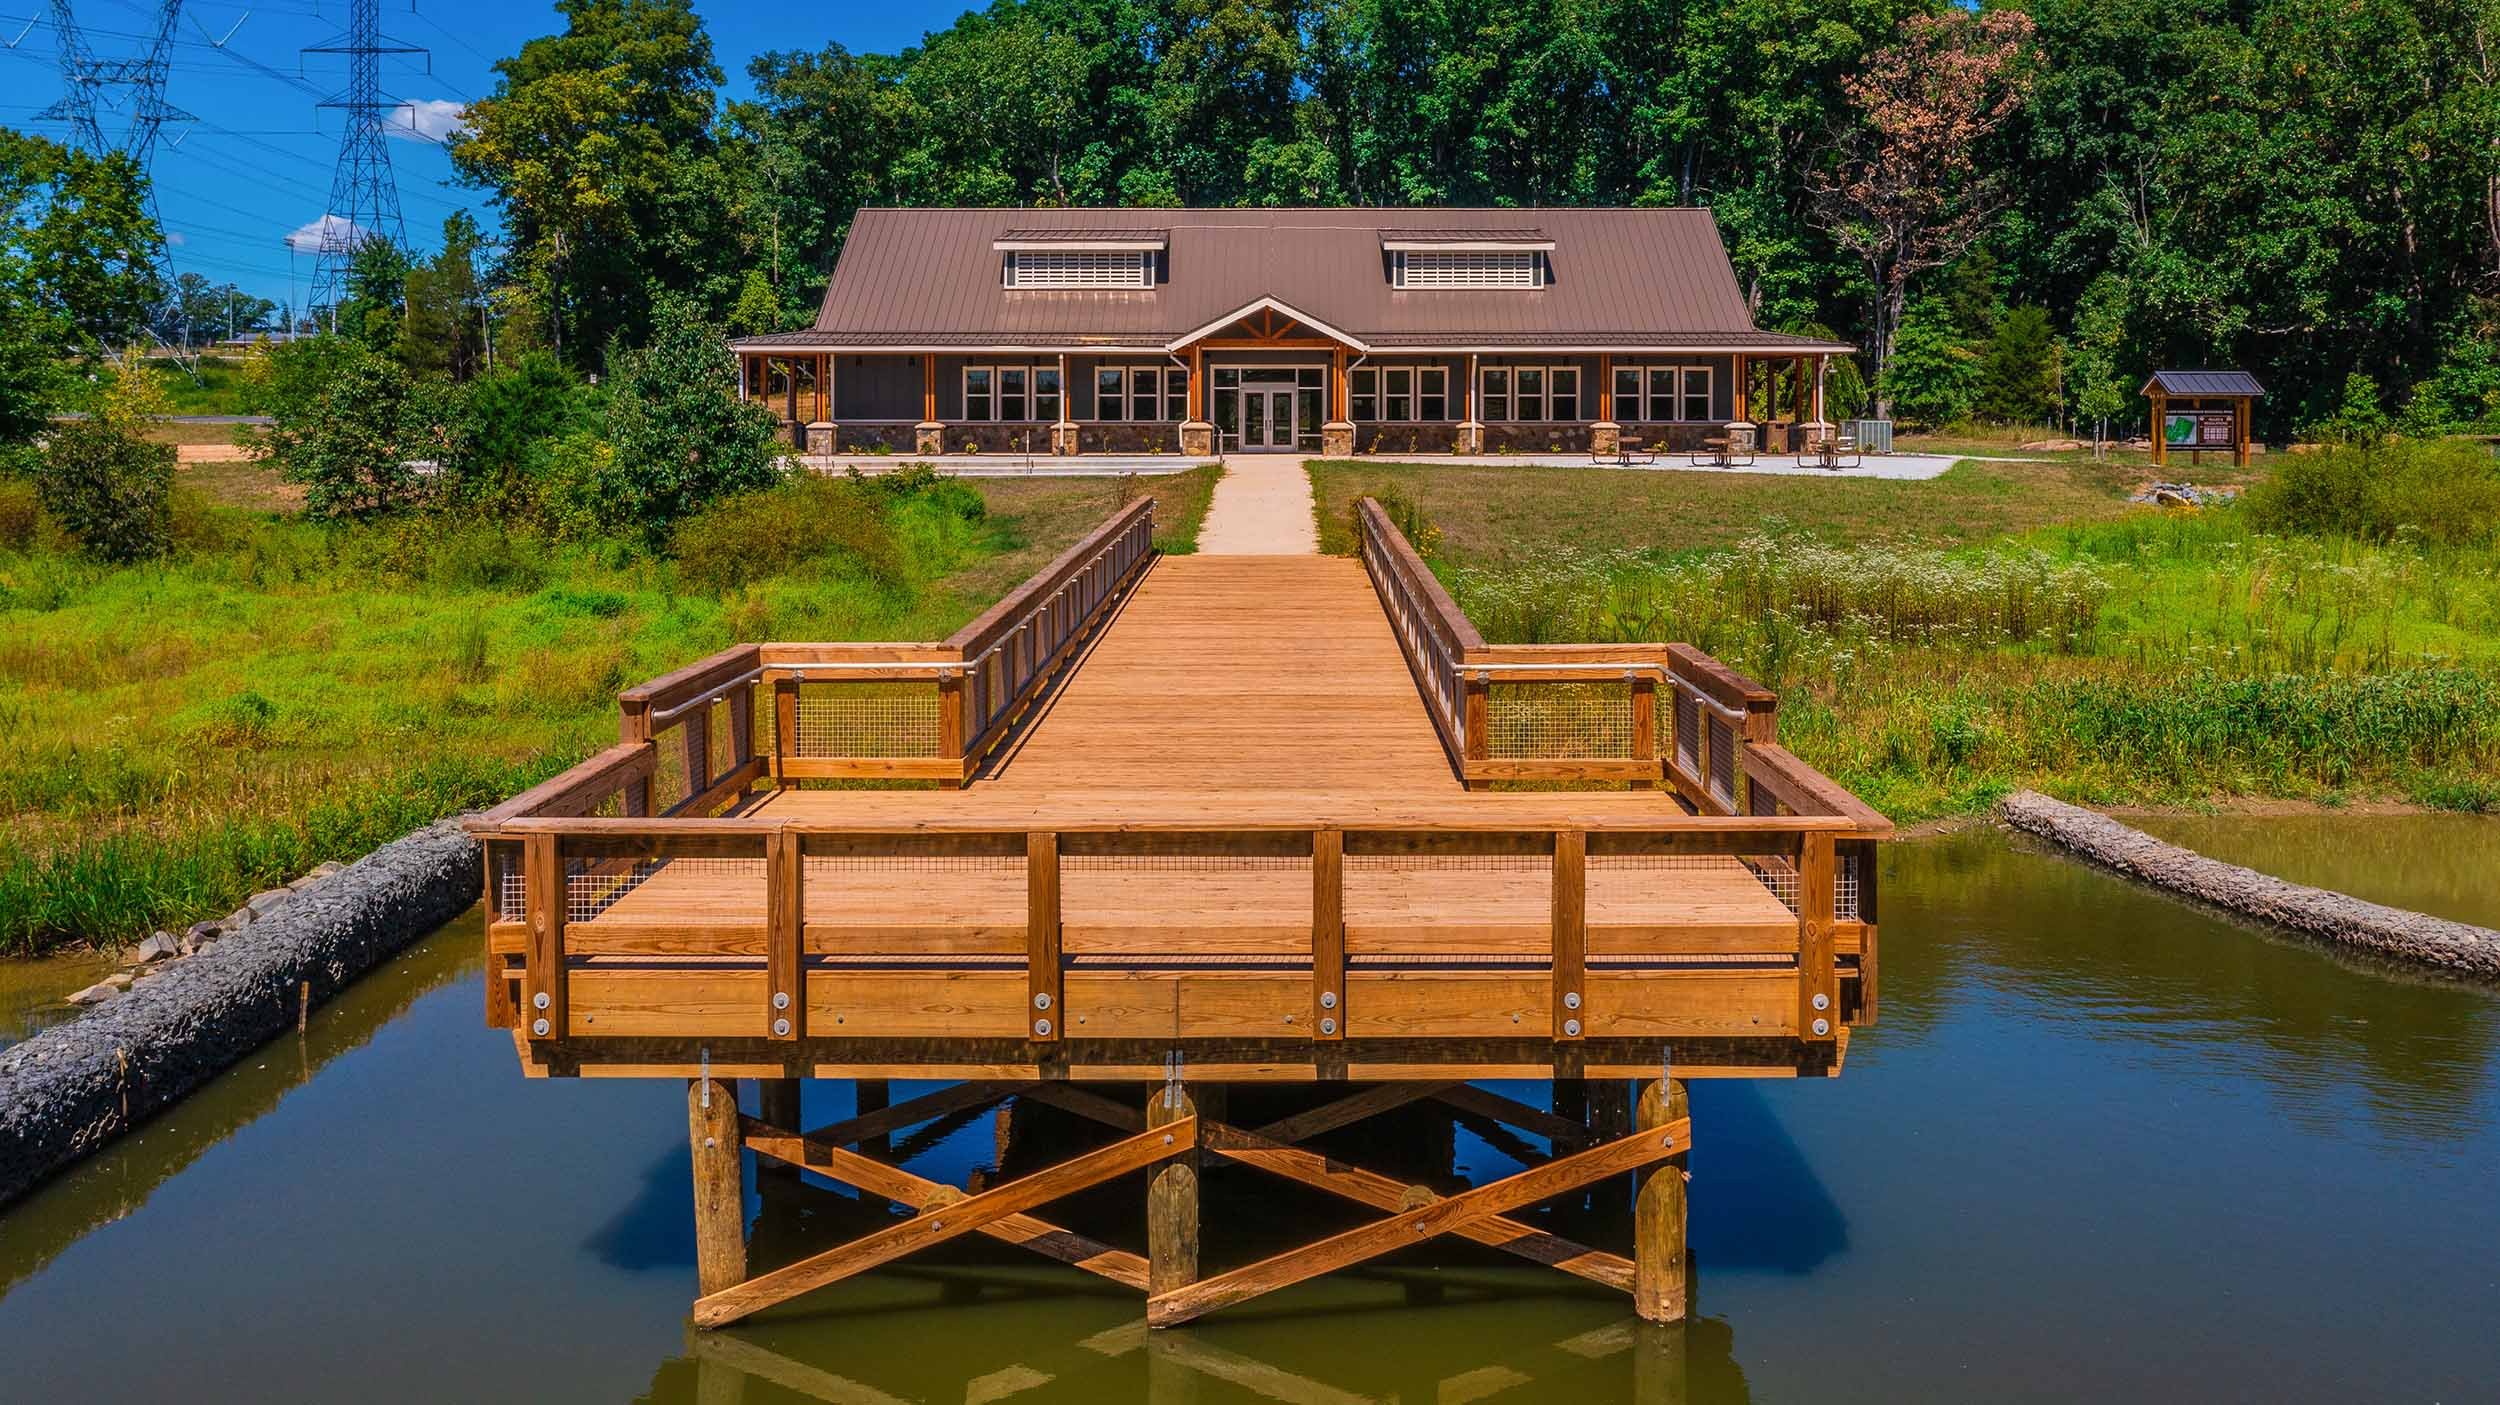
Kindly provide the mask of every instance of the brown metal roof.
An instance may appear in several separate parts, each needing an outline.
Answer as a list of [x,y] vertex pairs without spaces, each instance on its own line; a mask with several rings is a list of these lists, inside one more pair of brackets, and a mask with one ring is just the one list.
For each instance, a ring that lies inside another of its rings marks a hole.
[[1383,228],[1378,231],[1383,242],[1447,243],[1539,243],[1549,242],[1550,236],[1540,227],[1506,229],[1490,228]]
[[[1779,337],[1755,330],[1709,211],[1691,208],[1549,208],[1403,211],[1376,208],[1278,209],[861,209],[834,270],[810,341],[790,345],[910,348],[985,346],[1080,350],[1088,346],[1157,347],[1267,297],[1370,345],[1449,349],[1529,347],[1847,351],[1846,345]],[[1390,284],[1381,231],[1400,214],[1429,214],[1436,230],[1463,230],[1469,238],[1553,239],[1549,285],[1535,290],[1399,290]],[[1168,234],[1164,281],[1153,288],[1048,290],[1002,288],[994,240],[1136,236]]]
[[2138,393],[2147,395],[2157,386],[2166,394],[2185,397],[2213,396],[2218,397],[2262,397],[2265,393],[2260,383],[2249,373],[2236,370],[2157,370]]
[[1159,227],[1123,228],[1035,228],[1008,228],[992,236],[998,242],[1118,242],[1165,238],[1170,231]]

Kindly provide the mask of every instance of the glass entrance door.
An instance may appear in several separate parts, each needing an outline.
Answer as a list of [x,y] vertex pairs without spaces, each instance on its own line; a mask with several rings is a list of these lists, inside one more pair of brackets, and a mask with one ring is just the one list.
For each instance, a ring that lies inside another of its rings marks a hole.
[[1293,388],[1246,386],[1242,388],[1241,448],[1246,451],[1290,452],[1295,448],[1297,436],[1296,397]]

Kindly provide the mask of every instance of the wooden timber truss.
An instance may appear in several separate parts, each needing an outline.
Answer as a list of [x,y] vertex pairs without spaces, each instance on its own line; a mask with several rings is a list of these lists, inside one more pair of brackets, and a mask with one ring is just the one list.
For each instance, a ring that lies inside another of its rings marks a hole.
[[[975,1234],[1011,1243],[1146,1294],[1149,1327],[1169,1327],[1442,1235],[1453,1235],[1632,1295],[1641,1318],[1679,1320],[1685,1311],[1685,1160],[1692,1136],[1682,1083],[1663,1079],[1642,1086],[1633,1128],[1601,1129],[1459,1082],[1406,1082],[1367,1088],[1250,1130],[1201,1113],[1196,1102],[1207,1090],[1173,1078],[1137,1108],[1067,1082],[966,1082],[804,1133],[737,1112],[734,1083],[694,1079],[689,1088],[703,1291],[692,1312],[696,1327],[716,1328],[947,1241]],[[1508,1177],[1450,1195],[1307,1149],[1301,1143],[1426,1099],[1441,1102],[1457,1117],[1487,1120],[1550,1140],[1555,1154]],[[1121,1138],[1004,1183],[968,1191],[928,1179],[866,1151],[902,1129],[995,1106],[1020,1097],[1113,1128]],[[1199,1276],[1196,1165],[1206,1155],[1232,1161],[1385,1213],[1379,1219],[1211,1276]],[[916,1209],[912,1217],[763,1274],[745,1276],[740,1150]],[[1512,1217],[1512,1212],[1629,1173],[1641,1173],[1633,1258],[1591,1247]],[[1032,1212],[1140,1169],[1150,1171],[1146,1256],[1102,1243]],[[795,1091],[766,1088],[765,1106],[796,1107]]]

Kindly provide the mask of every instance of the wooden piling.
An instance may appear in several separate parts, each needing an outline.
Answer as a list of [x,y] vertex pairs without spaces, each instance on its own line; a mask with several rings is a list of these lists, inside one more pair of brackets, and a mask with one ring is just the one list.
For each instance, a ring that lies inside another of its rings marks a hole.
[[[1644,1171],[1635,1203],[1635,1311],[1640,1318],[1652,1322],[1682,1321],[1687,1311],[1687,1155],[1680,1149],[1673,1157]],[[1652,1080],[1642,1087],[1636,1115],[1637,1131],[1645,1133],[1681,1122],[1689,1116],[1687,1088],[1683,1079]]]
[[[1165,1159],[1150,1174],[1147,1208],[1149,1295],[1173,1290],[1197,1282],[1200,1241],[1199,1168],[1195,1154]],[[1146,1125],[1150,1131],[1198,1115],[1191,1089],[1164,1084],[1151,1087],[1146,1110]]]
[[[885,1110],[891,1105],[889,1082],[883,1079],[860,1079],[855,1084],[855,1114],[862,1115]],[[890,1153],[891,1143],[889,1134],[880,1133],[861,1142],[861,1150],[868,1154],[882,1157]]]
[[688,1079],[688,1105],[693,1174],[699,1286],[704,1296],[738,1286],[747,1276],[744,1212],[743,1158],[735,1084],[727,1079]]

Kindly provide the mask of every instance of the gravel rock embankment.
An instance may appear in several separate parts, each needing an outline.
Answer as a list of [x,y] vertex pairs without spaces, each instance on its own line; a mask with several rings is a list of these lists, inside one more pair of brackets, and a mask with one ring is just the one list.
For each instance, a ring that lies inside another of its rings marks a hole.
[[2013,827],[2044,838],[2087,860],[2125,876],[2257,922],[2339,946],[2453,974],[2500,979],[2500,932],[2366,901],[2337,892],[2295,884],[2172,845],[2095,812],[2023,790],[2004,799],[1999,814]]
[[254,899],[251,919],[231,927],[198,954],[167,962],[80,1016],[0,1052],[0,1206],[7,1205],[56,1172],[94,1151],[296,1024],[305,1005],[323,1003],[367,970],[463,911],[478,898],[479,872],[476,845],[453,821],[444,821],[400,839],[314,883]]

